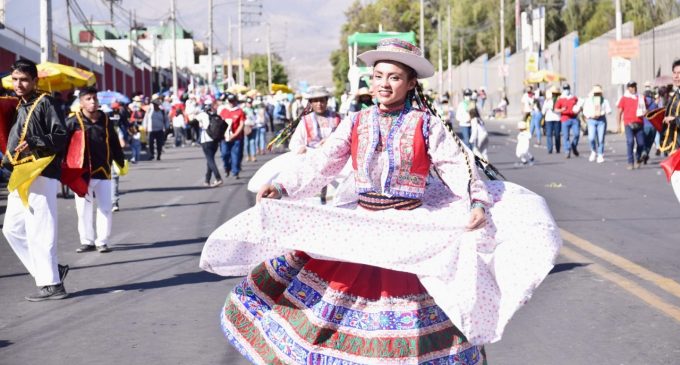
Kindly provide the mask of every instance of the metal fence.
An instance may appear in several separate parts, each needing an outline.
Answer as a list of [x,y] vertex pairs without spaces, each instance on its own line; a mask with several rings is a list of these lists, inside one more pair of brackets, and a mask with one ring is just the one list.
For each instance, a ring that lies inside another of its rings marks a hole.
[[[621,85],[612,85],[611,59],[609,55],[609,41],[615,40],[615,29],[607,33],[584,44],[578,44],[578,32],[573,32],[547,46],[542,56],[545,68],[563,75],[577,96],[586,96],[596,83],[602,86],[613,108],[622,92]],[[680,18],[668,22],[638,36],[634,36],[633,23],[623,24],[622,33],[623,38],[638,38],[640,43],[640,51],[639,56],[631,60],[631,79],[638,82],[640,89],[646,81],[653,84],[658,72],[663,76],[670,76],[672,62],[680,57],[680,49],[674,48],[680,46]],[[451,103],[457,103],[460,99],[464,88],[478,89],[483,86],[487,91],[488,99],[483,112],[487,114],[500,101],[503,85],[501,55],[490,58],[485,54],[471,62],[466,61],[443,73],[443,90],[449,90],[448,74],[453,75],[449,93],[452,95]],[[525,87],[524,82],[528,74],[525,70],[527,52],[521,51],[506,57],[506,86],[507,96],[510,102],[508,109],[509,115],[520,115],[520,100]],[[437,91],[439,76],[436,75],[429,80],[428,87]],[[610,127],[616,128],[611,122]]]

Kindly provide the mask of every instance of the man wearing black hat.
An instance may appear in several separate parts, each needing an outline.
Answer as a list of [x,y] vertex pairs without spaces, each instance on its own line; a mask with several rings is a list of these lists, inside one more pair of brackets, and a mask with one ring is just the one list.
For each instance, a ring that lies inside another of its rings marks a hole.
[[66,144],[67,137],[64,123],[56,109],[51,97],[37,92],[38,72],[35,63],[21,58],[13,64],[11,76],[14,90],[20,100],[14,121],[8,136],[7,150],[2,162],[3,167],[14,170],[10,183],[10,189],[13,180],[35,174],[39,175],[32,181],[30,177],[9,193],[2,231],[8,242],[28,271],[34,278],[39,290],[37,294],[25,298],[30,301],[39,301],[64,298],[68,296],[63,283],[69,267],[58,265],[57,250],[57,203],[56,198],[61,172],[61,156]]
[[[627,90],[621,98],[618,103],[619,114],[617,120],[624,125],[627,143],[627,148],[628,160],[627,169],[631,170],[638,167],[642,161],[642,154],[645,148],[644,139],[643,121],[642,117],[646,114],[646,107],[644,98],[637,93],[637,85],[635,81],[630,81],[627,85]],[[635,147],[635,159],[634,156],[634,145]]]
[[[70,143],[79,143],[83,148],[82,157],[85,179],[87,183],[86,191],[76,192],[75,203],[78,220],[78,229],[81,246],[75,251],[80,253],[97,250],[101,253],[111,252],[108,246],[112,222],[112,187],[111,177],[112,165],[114,161],[121,169],[125,164],[125,158],[113,124],[109,119],[107,115],[99,110],[99,105],[96,88],[88,88],[80,92],[79,99],[81,110],[68,118],[66,124],[69,136],[73,136]],[[96,233],[93,218],[95,202],[97,206]],[[69,148],[68,162],[72,158],[71,154],[73,149]],[[80,137],[80,141],[73,140]]]

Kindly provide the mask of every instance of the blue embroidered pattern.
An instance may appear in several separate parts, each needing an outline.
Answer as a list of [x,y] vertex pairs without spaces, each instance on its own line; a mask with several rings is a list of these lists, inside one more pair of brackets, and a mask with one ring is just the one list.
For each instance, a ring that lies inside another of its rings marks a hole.
[[287,289],[288,293],[308,308],[320,319],[343,327],[352,328],[368,331],[381,331],[390,330],[397,331],[422,329],[445,322],[449,320],[445,313],[436,305],[415,310],[401,311],[364,312],[336,305],[322,300],[322,295],[306,284],[295,278]]

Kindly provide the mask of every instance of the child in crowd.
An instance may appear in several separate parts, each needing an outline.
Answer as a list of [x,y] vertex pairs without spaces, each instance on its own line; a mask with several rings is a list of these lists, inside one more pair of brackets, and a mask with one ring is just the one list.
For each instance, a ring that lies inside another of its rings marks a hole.
[[484,122],[480,116],[479,111],[476,107],[472,107],[469,112],[470,116],[471,129],[470,144],[473,148],[473,152],[488,161],[487,147],[488,143],[488,133]]
[[532,164],[534,160],[534,158],[530,152],[530,148],[531,134],[527,129],[526,122],[520,120],[517,127],[520,132],[518,133],[517,138],[516,155],[520,160],[523,165]]
[[530,123],[530,136],[536,136],[536,145],[541,145],[541,134],[542,136],[541,123],[543,118],[543,114],[541,108],[540,101],[537,99],[533,101],[532,110],[530,116],[531,116]]

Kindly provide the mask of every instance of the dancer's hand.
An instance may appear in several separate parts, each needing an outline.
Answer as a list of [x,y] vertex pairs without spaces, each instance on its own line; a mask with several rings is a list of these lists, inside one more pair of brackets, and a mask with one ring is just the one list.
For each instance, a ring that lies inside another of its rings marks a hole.
[[472,231],[483,227],[486,223],[486,218],[485,213],[483,208],[478,207],[478,208],[472,208],[469,222],[466,227],[467,231]]
[[256,199],[257,203],[259,203],[260,202],[262,198],[271,199],[280,199],[282,196],[281,191],[277,190],[275,186],[271,184],[267,184],[262,187],[258,193]]

